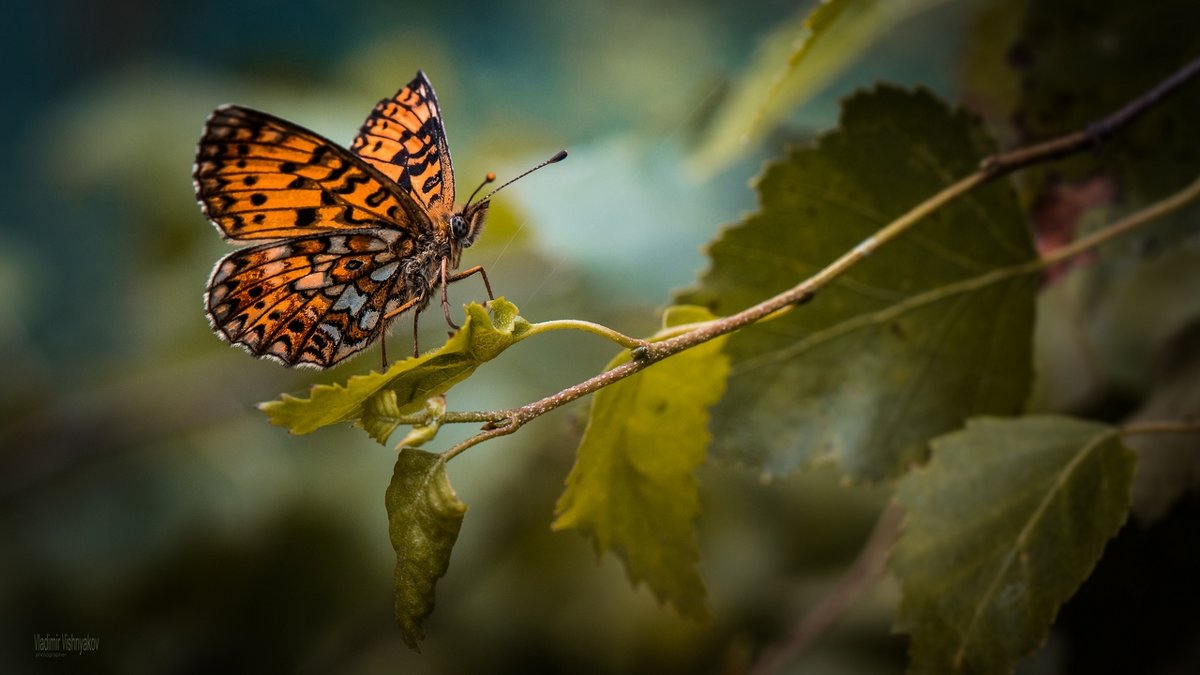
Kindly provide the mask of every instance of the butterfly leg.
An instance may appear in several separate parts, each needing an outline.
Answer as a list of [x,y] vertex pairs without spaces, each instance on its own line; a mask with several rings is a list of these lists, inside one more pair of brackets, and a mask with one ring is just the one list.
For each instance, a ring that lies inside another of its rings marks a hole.
[[477,274],[481,276],[490,300],[495,300],[494,295],[487,275],[485,269],[481,266],[477,266],[453,275],[446,280],[452,282],[462,280],[472,275]]
[[450,316],[447,290],[449,283],[465,279],[475,274],[479,274],[482,278],[490,301],[495,299],[486,271],[482,266],[476,266],[462,272],[452,275],[448,275],[448,259],[443,258],[441,264],[442,287],[441,292],[441,299],[445,317],[447,322],[455,331],[460,327],[452,321]]
[[381,368],[381,372],[385,372],[388,367],[388,361],[386,353],[386,333],[380,337],[381,352],[382,364]]
[[452,330],[456,331],[461,327],[451,319],[447,291],[449,280],[447,271],[448,269],[448,258],[442,257],[440,270],[441,274],[441,302],[446,322]]
[[[411,308],[418,303],[420,298],[413,298],[399,307],[387,313],[384,317],[382,324],[384,327],[392,320],[403,312]],[[414,357],[419,354],[416,334],[417,326],[417,318],[420,312],[414,312]],[[383,366],[386,371],[387,367],[386,348],[385,342],[386,340],[386,331],[380,338],[383,354]]]
[[420,312],[415,312],[413,316],[413,358],[419,357],[418,324]]

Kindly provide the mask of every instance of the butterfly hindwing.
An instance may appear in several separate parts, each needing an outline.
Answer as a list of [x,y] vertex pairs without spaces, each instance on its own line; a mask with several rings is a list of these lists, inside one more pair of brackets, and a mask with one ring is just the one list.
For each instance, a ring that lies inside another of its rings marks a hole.
[[205,306],[214,330],[232,343],[239,344],[256,356],[268,357],[290,366],[305,365],[327,368],[368,346],[384,331],[387,316],[424,301],[426,292],[419,283],[410,287],[402,262],[413,255],[414,241],[398,231],[378,230],[346,233],[324,233],[242,248],[220,260],[212,272]]
[[448,211],[453,208],[455,194],[452,165],[439,106],[432,87],[423,72],[418,71],[415,78],[390,99],[384,99],[377,104],[351,145],[351,150],[392,180],[429,211]]
[[200,142],[194,174],[195,189],[203,211],[226,238],[239,241],[298,237],[329,230],[398,229],[413,235],[432,227],[427,210],[394,182],[353,153],[298,125],[262,112],[237,106],[222,106],[209,117]]

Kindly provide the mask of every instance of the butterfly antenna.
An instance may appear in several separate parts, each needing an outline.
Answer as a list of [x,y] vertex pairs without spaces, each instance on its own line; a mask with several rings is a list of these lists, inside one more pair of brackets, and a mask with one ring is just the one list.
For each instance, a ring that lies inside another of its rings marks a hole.
[[[555,154],[555,155],[515,177],[493,190],[480,200],[480,203],[489,201],[494,195],[509,185],[546,166],[561,161],[567,157],[567,151],[561,150]],[[495,176],[489,172],[489,178]],[[490,180],[483,184],[491,182]]]
[[471,194],[463,208],[464,212],[468,210],[474,198],[480,191],[483,187],[495,181],[497,176],[492,172],[488,172],[484,180]]

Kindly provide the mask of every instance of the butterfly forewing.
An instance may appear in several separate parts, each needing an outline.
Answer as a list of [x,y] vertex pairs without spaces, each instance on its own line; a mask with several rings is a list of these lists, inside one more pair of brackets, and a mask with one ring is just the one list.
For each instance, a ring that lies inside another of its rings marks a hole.
[[225,106],[216,110],[207,122],[199,147],[194,175],[197,194],[205,213],[227,238],[235,240],[274,239],[309,235],[319,231],[376,228],[402,229],[414,234],[431,226],[426,211],[395,183],[349,151],[310,131],[269,114],[236,106]]
[[422,71],[391,99],[384,99],[377,104],[351,145],[353,151],[395,182],[428,210],[451,210],[454,202],[454,182],[451,160],[438,104],[432,87]]

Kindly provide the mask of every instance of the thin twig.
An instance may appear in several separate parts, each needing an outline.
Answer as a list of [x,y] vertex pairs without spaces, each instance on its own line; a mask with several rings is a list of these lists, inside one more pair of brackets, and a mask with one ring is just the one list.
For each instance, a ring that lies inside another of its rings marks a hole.
[[1079,131],[1042,143],[994,155],[982,161],[978,170],[945,188],[887,225],[811,277],[788,290],[735,314],[701,324],[685,333],[655,342],[644,343],[631,350],[632,360],[550,396],[513,410],[504,422],[489,422],[482,432],[463,441],[447,450],[443,455],[447,460],[485,440],[512,433],[529,421],[547,412],[634,374],[665,358],[756,322],[768,316],[808,302],[822,289],[847,270],[939,208],[981,185],[1026,166],[1063,157],[1094,146],[1127,125],[1200,73],[1200,57],[1184,66],[1158,85],[1113,113]]
[[1094,146],[1130,123],[1177,90],[1200,72],[1200,58],[1188,63],[1156,86],[1113,113],[1079,131],[1044,142],[1011,151],[985,159],[981,165],[984,170],[1005,173],[1033,164],[1060,158]]
[[[437,417],[440,424],[501,422],[511,417],[511,411],[468,411],[464,412],[448,411]],[[428,425],[436,417],[425,411],[400,416],[395,419],[398,424],[407,426]]]
[[785,639],[764,652],[749,671],[749,675],[768,675],[775,672],[792,660],[842,617],[866,589],[870,588],[883,574],[893,546],[899,535],[903,518],[903,510],[890,503],[881,514],[872,532],[852,565],[828,594],[811,610],[803,618]]

